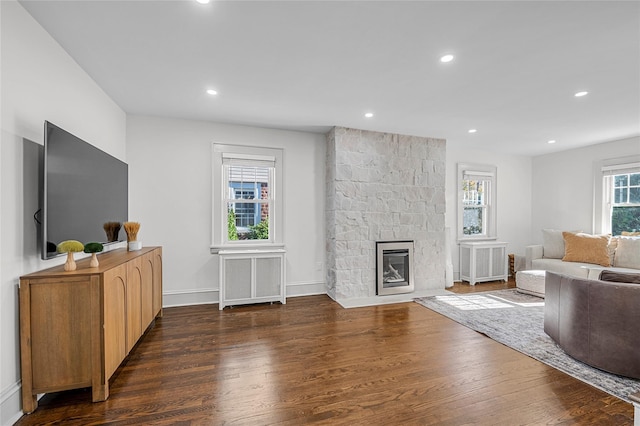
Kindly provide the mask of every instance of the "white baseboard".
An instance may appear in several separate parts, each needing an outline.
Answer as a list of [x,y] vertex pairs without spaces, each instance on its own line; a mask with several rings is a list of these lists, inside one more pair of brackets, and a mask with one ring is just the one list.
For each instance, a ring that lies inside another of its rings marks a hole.
[[336,300],[343,308],[352,308],[370,306],[408,302],[412,302],[414,298],[442,295],[451,295],[453,293],[444,289],[435,289],[431,290],[421,290],[410,293],[406,293],[393,295],[375,296],[361,298],[343,299],[338,299]]
[[[206,304],[214,304],[219,302],[219,288],[205,288],[203,289],[170,290],[163,292],[163,307],[171,307]],[[295,297],[322,294],[326,294],[326,287],[324,282],[295,282],[286,284],[286,297]]]
[[289,297],[307,296],[311,295],[326,294],[326,286],[324,282],[297,282],[286,284],[286,296]]
[[0,394],[0,425],[11,425],[17,422],[23,415],[21,403],[21,384],[18,382],[3,390]]
[[[177,291],[165,291],[163,294],[163,307],[171,307],[206,304],[216,304],[219,300],[219,289],[215,288],[207,288],[203,289],[189,289]],[[346,308],[381,305],[382,304],[409,302],[418,297],[451,294],[446,290],[434,289],[436,290],[422,290],[411,293],[383,296],[375,296],[362,298],[346,299],[340,299],[336,300],[340,305]],[[325,282],[313,282],[301,282],[287,283],[286,288],[286,293],[287,297],[296,297],[323,294],[327,294]]]
[[203,289],[188,289],[176,291],[163,291],[163,307],[172,307],[194,305],[219,303],[219,289],[215,288],[207,288]]

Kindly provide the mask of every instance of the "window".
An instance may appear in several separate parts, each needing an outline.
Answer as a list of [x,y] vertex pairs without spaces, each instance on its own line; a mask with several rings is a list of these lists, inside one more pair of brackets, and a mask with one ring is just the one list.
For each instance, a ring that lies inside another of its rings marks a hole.
[[481,240],[496,239],[496,170],[494,166],[464,164],[458,164],[458,240],[471,240],[476,239]]
[[270,217],[270,210],[271,202],[269,188],[271,186],[272,176],[275,170],[271,162],[266,161],[264,165],[256,166],[231,165],[237,161],[229,164],[223,159],[223,168],[227,191],[227,197],[225,201],[227,208],[228,220],[227,239],[231,241],[244,240],[269,239]]
[[214,144],[213,148],[212,229],[212,252],[217,253],[220,249],[233,247],[250,249],[265,245],[271,246],[281,244],[282,201],[275,196],[282,192],[276,189],[282,186],[282,150],[275,149]]
[[640,231],[640,163],[626,163],[622,164],[607,165],[602,167],[602,184],[603,202],[602,227],[604,232],[614,235],[621,235],[623,231],[635,232]]

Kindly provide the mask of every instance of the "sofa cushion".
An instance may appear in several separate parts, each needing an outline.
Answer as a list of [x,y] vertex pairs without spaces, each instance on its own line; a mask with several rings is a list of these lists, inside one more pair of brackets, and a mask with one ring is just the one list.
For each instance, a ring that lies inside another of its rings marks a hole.
[[562,235],[562,231],[558,230],[550,229],[542,229],[543,243],[543,257],[553,259],[560,259],[564,256],[565,252],[565,245],[564,240]]
[[568,262],[580,262],[591,263],[607,267],[611,265],[608,250],[609,236],[605,235],[591,235],[582,233],[562,232],[565,243],[565,253],[562,260]]
[[564,262],[560,259],[534,259],[531,263],[531,268],[537,270],[544,270],[576,277],[584,278],[588,278],[590,269],[596,265],[587,263],[569,262]]
[[[603,267],[596,265],[591,265],[587,267],[588,271],[587,278],[591,280],[599,280],[600,275],[603,270],[607,270],[615,272],[628,273],[640,273],[640,270],[631,268],[623,268],[611,266],[609,267]],[[567,262],[570,263],[572,262]]]
[[640,238],[631,238],[619,237],[614,260],[614,266],[640,269]]
[[607,270],[603,270],[600,274],[599,278],[601,281],[616,282],[638,284],[640,284],[640,273],[625,273]]

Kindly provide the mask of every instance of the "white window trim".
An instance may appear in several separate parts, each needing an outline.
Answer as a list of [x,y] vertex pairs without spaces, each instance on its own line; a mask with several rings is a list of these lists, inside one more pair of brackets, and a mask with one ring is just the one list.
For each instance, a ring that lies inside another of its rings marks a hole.
[[[212,242],[210,248],[211,253],[217,254],[222,250],[271,250],[284,248],[284,205],[282,195],[284,191],[283,165],[284,153],[282,149],[212,143]],[[268,240],[250,240],[229,242],[227,236],[227,206],[224,202],[226,191],[223,164],[233,163],[242,164],[256,164],[263,163],[267,161],[274,162],[275,170],[270,190],[270,227]]]
[[[458,163],[457,168],[457,241],[488,241],[497,240],[497,179],[497,167],[492,165],[484,165],[465,163]],[[474,176],[482,176],[491,182],[489,190],[489,196],[487,208],[486,229],[486,233],[479,235],[465,235],[463,232],[463,213],[464,207],[462,202],[463,196],[462,183],[469,175]]]
[[594,166],[594,192],[593,223],[594,233],[601,234],[608,234],[612,232],[610,218],[611,205],[609,202],[612,196],[609,189],[604,187],[604,181],[606,176],[633,172],[637,172],[640,168],[640,155],[609,159],[596,162]]

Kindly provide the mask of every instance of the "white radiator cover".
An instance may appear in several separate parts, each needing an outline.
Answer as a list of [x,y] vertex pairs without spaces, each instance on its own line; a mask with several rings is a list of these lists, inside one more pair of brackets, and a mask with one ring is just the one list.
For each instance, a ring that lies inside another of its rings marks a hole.
[[285,283],[285,250],[268,251],[258,250],[226,250],[219,252],[220,292],[219,309],[222,310],[226,306],[270,302],[277,301],[286,304]]
[[506,251],[507,243],[501,242],[487,241],[489,242],[466,242],[460,243],[460,272],[462,281],[468,281],[472,286],[479,282],[502,280],[506,281],[508,277],[508,264]]

